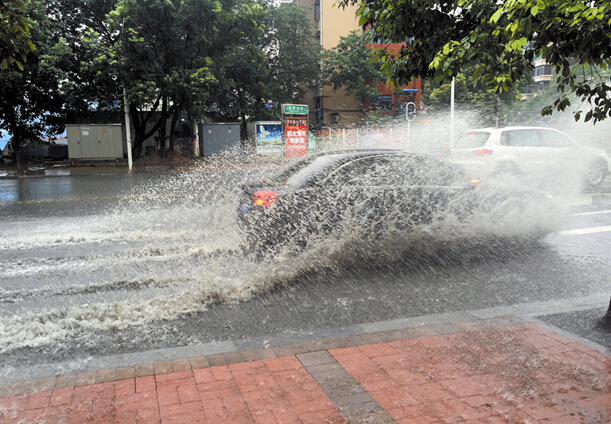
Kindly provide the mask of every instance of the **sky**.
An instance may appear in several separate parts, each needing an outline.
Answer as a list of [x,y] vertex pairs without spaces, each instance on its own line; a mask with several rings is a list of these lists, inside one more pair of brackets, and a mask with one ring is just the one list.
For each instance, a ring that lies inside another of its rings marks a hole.
[[4,149],[5,146],[9,140],[11,136],[10,136],[6,134],[0,134],[0,150]]

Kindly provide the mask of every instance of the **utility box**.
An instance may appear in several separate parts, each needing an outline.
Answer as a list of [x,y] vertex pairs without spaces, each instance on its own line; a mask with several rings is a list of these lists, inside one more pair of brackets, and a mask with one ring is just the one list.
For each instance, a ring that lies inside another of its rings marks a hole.
[[88,125],[67,125],[66,128],[68,143],[68,154],[70,159],[112,159],[123,158],[123,147],[125,143],[121,124],[90,124]]
[[200,142],[200,153],[203,152],[203,156],[209,156],[217,154],[236,156],[240,155],[241,151],[240,140],[240,123],[213,123],[211,124],[200,124],[199,130]]

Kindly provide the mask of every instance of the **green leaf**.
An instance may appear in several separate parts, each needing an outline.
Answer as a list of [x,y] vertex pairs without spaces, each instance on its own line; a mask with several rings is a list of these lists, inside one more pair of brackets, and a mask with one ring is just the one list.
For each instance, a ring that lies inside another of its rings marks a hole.
[[491,17],[489,21],[490,23],[494,24],[498,23],[498,22],[500,18],[504,12],[502,8],[499,8]]
[[539,11],[539,7],[536,5],[537,6],[533,6],[530,10],[530,12],[532,16],[536,16],[537,15]]

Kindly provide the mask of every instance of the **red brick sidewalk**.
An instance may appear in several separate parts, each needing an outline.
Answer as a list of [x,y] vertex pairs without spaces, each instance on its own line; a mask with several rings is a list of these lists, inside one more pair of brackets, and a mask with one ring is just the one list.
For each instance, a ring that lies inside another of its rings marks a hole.
[[473,424],[520,423],[570,423],[599,424],[611,422],[611,358],[595,350],[533,324],[527,324],[406,339],[401,339],[398,332],[378,333],[379,343],[307,351],[291,355],[211,366],[204,361],[191,361],[192,368],[184,371],[160,373],[144,376],[73,387],[63,387],[0,398],[0,423],[185,423],[313,423],[469,423]]

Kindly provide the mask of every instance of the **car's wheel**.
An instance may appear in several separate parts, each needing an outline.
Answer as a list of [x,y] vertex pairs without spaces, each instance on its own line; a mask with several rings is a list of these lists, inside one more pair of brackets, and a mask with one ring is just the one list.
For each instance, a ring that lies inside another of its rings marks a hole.
[[518,200],[503,202],[492,209],[488,218],[492,223],[498,223],[507,219],[516,219],[524,214],[526,210],[526,208],[523,202]]
[[602,184],[605,178],[607,172],[607,168],[606,164],[600,161],[597,161],[589,167],[584,177],[584,184],[589,187],[597,187]]

